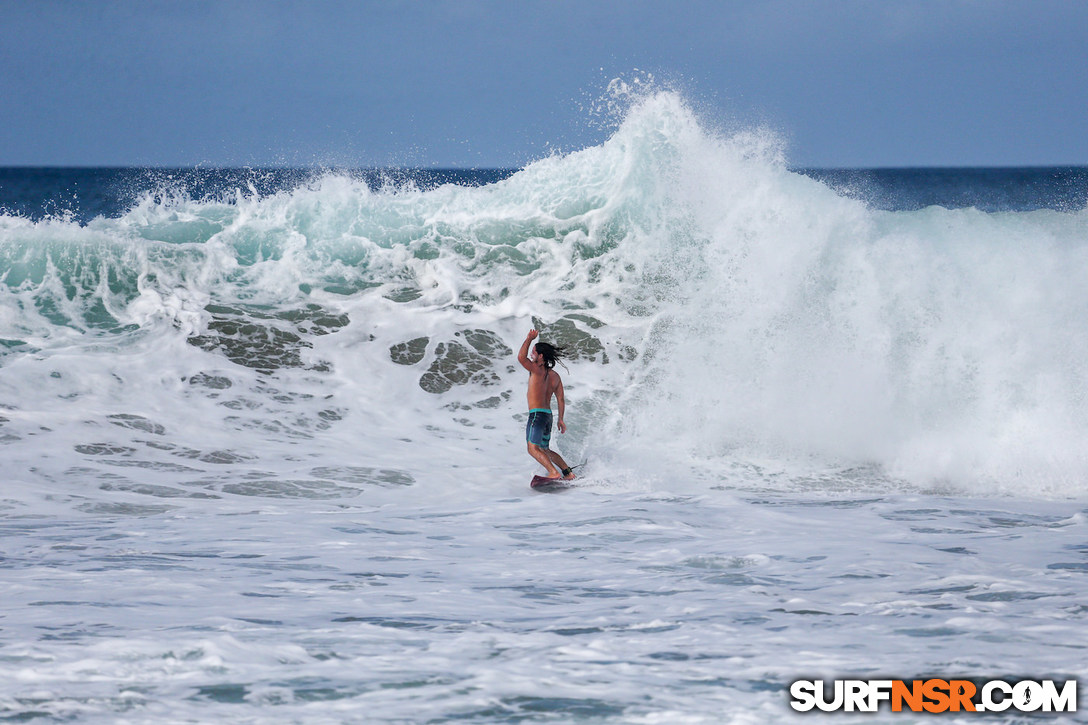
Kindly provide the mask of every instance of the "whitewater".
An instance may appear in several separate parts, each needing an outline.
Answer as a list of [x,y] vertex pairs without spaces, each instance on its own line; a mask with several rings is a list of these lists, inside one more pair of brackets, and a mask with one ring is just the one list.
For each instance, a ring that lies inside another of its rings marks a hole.
[[[166,181],[115,216],[0,215],[0,719],[74,722],[504,722],[758,723],[821,719],[791,711],[787,688],[797,678],[1085,678],[1088,568],[1088,210],[882,209],[789,167],[778,138],[764,130],[713,128],[674,92],[638,96],[602,144],[542,158],[491,184],[423,186],[398,178],[377,186],[349,172],[317,172],[290,187],[199,196]],[[569,431],[552,442],[582,474],[571,491],[533,493],[527,483],[540,467],[525,454],[525,376],[514,355],[530,327],[571,352],[564,369]],[[926,718],[886,711],[869,721],[920,722]]]

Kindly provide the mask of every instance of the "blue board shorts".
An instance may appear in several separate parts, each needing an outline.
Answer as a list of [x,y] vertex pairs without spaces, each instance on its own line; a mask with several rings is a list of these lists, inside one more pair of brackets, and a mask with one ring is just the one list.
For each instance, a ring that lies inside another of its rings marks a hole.
[[548,449],[549,445],[552,427],[552,413],[550,409],[545,409],[537,408],[529,410],[529,415],[526,427],[526,438],[528,443],[534,444],[544,449]]

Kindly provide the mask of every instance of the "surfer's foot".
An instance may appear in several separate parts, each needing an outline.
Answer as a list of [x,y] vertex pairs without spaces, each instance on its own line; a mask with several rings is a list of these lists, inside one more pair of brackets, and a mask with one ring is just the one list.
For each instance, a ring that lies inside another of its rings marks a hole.
[[563,480],[573,480],[577,477],[573,473],[571,468],[566,468],[561,471]]

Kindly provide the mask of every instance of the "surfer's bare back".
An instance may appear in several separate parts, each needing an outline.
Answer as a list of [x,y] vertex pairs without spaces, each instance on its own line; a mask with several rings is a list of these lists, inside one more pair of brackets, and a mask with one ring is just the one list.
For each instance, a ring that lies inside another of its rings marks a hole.
[[563,355],[565,349],[542,342],[535,343],[530,353],[530,344],[538,335],[538,331],[532,328],[527,335],[518,353],[518,362],[530,372],[527,395],[529,416],[526,428],[527,449],[529,454],[545,467],[549,478],[569,480],[575,478],[570,468],[561,456],[549,448],[552,425],[551,399],[554,395],[557,402],[557,426],[561,434],[566,432],[566,425],[564,421],[565,399],[562,380],[553,368]]

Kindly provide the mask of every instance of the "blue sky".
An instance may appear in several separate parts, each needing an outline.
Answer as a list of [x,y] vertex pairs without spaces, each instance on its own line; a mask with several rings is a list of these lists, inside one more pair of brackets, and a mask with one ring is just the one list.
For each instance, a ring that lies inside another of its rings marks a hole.
[[287,165],[517,167],[555,150],[570,150],[600,142],[608,131],[590,111],[612,78],[651,72],[660,84],[681,91],[712,127],[769,126],[783,136],[791,165],[833,167],[1088,164],[1088,3],[1077,0],[775,0],[761,1],[438,0],[410,2],[132,0],[0,0],[0,165]]

